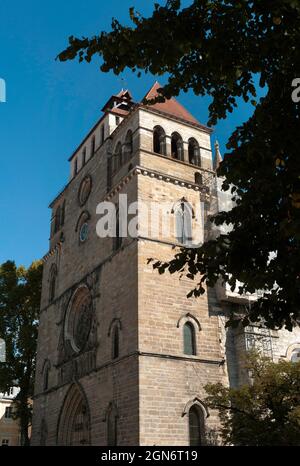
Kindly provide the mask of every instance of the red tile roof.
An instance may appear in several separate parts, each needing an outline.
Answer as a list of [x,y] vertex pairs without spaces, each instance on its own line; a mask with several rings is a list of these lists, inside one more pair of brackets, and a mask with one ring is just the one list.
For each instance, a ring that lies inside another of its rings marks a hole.
[[[175,98],[171,98],[162,103],[158,102],[153,105],[147,105],[148,108],[152,108],[185,120],[188,122],[199,125],[199,121],[192,116]],[[143,100],[149,100],[153,99],[160,94],[156,91],[162,87],[157,81],[155,83],[146,95]]]

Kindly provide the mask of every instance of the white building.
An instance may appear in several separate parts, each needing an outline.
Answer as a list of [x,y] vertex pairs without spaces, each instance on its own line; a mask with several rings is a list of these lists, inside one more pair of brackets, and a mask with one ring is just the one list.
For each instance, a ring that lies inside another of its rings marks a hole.
[[14,400],[17,395],[19,391],[19,387],[12,387],[8,393],[0,393],[0,445],[5,446],[16,446],[20,445],[20,430],[19,421],[14,419],[13,415],[14,411]]

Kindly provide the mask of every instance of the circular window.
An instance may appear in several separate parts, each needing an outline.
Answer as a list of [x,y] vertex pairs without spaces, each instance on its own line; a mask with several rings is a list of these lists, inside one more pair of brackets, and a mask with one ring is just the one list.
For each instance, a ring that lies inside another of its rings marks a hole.
[[71,300],[66,314],[64,332],[65,340],[68,341],[73,351],[77,353],[83,350],[88,340],[92,322],[92,301],[91,294],[87,286],[80,286],[75,292]]
[[92,185],[92,180],[90,176],[88,176],[82,180],[79,190],[79,196],[78,194],[79,202],[80,206],[83,206],[87,201],[89,197],[91,191]]
[[83,223],[80,229],[80,232],[79,237],[81,242],[85,242],[87,240],[88,236],[88,223],[84,222],[86,223]]

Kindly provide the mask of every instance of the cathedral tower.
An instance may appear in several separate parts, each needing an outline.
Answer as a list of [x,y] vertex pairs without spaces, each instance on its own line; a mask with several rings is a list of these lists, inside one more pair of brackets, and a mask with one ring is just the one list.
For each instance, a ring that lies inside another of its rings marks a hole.
[[[130,92],[123,90],[104,105],[102,116],[70,158],[70,181],[49,206],[52,210],[50,248],[44,259],[44,267],[34,403],[32,445],[197,445],[213,442],[217,421],[216,414],[208,412],[204,402],[206,382],[228,381],[225,359],[224,329],[222,311],[214,289],[197,299],[186,297],[193,284],[190,280],[169,274],[159,275],[148,262],[149,258],[171,260],[179,246],[201,244],[209,234],[206,220],[214,203],[210,187],[215,176],[211,146],[211,129],[201,124],[174,99],[148,106],[133,101]],[[114,206],[117,216],[114,236],[101,237],[99,222],[104,206]],[[120,213],[125,198],[129,212],[128,219],[135,221],[139,228],[136,235],[130,235]],[[159,86],[156,82],[145,98],[150,99],[156,96]],[[135,202],[143,206],[136,218]]]

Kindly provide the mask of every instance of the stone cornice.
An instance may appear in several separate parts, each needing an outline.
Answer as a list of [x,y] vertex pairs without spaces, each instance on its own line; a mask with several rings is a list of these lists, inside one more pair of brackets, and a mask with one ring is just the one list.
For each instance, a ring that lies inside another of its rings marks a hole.
[[[162,181],[173,184],[176,186],[182,187],[193,190],[200,193],[204,198],[204,200],[208,200],[209,191],[206,185],[200,186],[192,182],[185,180],[181,178],[160,172],[143,166],[137,165],[131,169],[129,173],[122,177],[119,181],[104,197],[101,201],[108,201],[112,199],[115,195],[121,191],[122,187],[129,183],[135,176],[140,175],[145,176]],[[210,177],[214,176],[215,174],[212,170],[204,169],[203,168],[186,164],[190,167],[194,167],[196,171],[203,172]],[[48,258],[54,254],[58,246],[63,244],[59,241],[42,259],[44,261],[48,260]],[[167,157],[152,153],[150,154],[161,157],[165,159]]]
[[44,263],[59,250],[61,249],[63,243],[62,241],[58,241],[54,246],[54,247],[49,250],[43,257],[42,260]]
[[[176,361],[184,361],[188,363],[195,364],[193,363],[206,364],[220,366],[224,364],[224,359],[206,359],[200,358],[196,356],[182,356],[169,354],[138,351],[134,351],[130,353],[119,358],[115,360],[108,361],[93,369],[90,373],[78,378],[78,380],[85,377],[89,377],[91,373],[99,371],[118,364],[129,358],[134,357],[145,357],[165,359]],[[38,393],[33,396],[33,400],[42,397],[40,396],[45,396],[52,392],[54,392],[63,387],[71,384],[68,382],[63,384],[54,386],[46,391]]]
[[[149,176],[148,177],[169,183],[192,190],[197,191],[204,196],[204,200],[208,200],[208,196],[209,192],[207,186],[200,186],[196,184],[171,175],[167,175],[157,171],[140,166],[136,166],[115,185],[105,196],[103,200],[108,201],[112,199],[115,195],[121,191],[122,187],[129,183],[135,175]],[[56,250],[62,246],[62,242],[60,241],[47,253],[46,253],[42,259],[45,263],[56,251]],[[214,172],[207,171],[212,177]],[[194,167],[199,169],[201,171],[201,167]]]
[[[153,178],[182,187],[198,191],[202,194],[206,195],[208,194],[208,190],[206,186],[199,186],[198,184],[182,179],[178,177],[163,173],[156,170],[151,169],[137,165],[133,168],[131,170],[128,174],[121,178],[119,182],[108,192],[104,198],[104,200],[109,200],[115,196],[121,190],[123,186],[129,183],[135,175],[139,175],[146,176]],[[203,171],[207,172],[210,176],[214,176],[214,172],[208,170],[204,170],[199,167],[195,167],[196,171]]]

